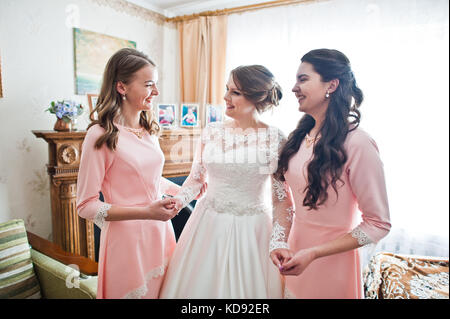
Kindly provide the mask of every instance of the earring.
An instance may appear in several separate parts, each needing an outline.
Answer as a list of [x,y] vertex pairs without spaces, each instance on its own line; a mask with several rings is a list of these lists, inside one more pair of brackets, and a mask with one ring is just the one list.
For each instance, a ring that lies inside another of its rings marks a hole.
[[122,97],[122,98],[125,102],[126,98],[125,93]]
[[329,92],[328,89],[325,95],[325,98],[329,98]]

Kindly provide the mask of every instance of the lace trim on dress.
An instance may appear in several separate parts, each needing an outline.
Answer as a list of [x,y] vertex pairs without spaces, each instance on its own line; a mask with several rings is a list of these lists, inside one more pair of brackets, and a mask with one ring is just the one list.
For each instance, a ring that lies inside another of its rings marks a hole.
[[275,249],[276,249],[282,248],[289,249],[289,247],[286,241],[285,228],[280,225],[276,220],[273,226],[271,238],[269,246],[269,253]]
[[187,206],[190,202],[195,196],[194,191],[194,187],[192,186],[188,186],[183,189],[175,196],[173,197],[178,199],[182,202],[182,206],[184,207]]
[[111,208],[111,204],[105,203],[99,208],[99,210],[96,214],[93,221],[95,225],[97,225],[100,229],[103,227],[105,220],[105,219],[108,215],[107,211]]
[[294,207],[291,206],[286,209],[288,213],[288,216],[287,214],[286,219],[290,222],[292,222],[294,213],[295,213]]
[[279,201],[283,201],[287,196],[287,191],[286,193],[285,185],[283,182],[276,180],[274,180],[273,185],[274,189]]
[[168,263],[164,261],[164,265],[162,265],[158,267],[153,269],[145,275],[145,280],[144,284],[140,287],[126,294],[122,299],[140,299],[148,293],[148,287],[147,285],[150,280],[158,278],[164,275]]
[[218,213],[222,213],[231,214],[237,216],[247,216],[261,214],[266,214],[269,212],[269,208],[264,204],[249,204],[245,205],[242,203],[238,203],[217,198],[206,197],[203,203],[209,209],[211,209]]
[[363,246],[368,244],[372,243],[372,240],[368,237],[366,233],[365,233],[358,227],[357,227],[352,230],[351,235],[352,237],[357,239],[359,245]]
[[193,168],[193,178],[198,181],[203,177],[206,172],[206,168],[202,165],[200,164],[195,164]]

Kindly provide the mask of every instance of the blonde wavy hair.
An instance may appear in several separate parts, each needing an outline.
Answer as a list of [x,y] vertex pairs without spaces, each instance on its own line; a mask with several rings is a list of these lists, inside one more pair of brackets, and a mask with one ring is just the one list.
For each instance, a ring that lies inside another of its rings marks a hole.
[[[156,64],[147,56],[143,53],[131,48],[123,48],[116,52],[108,61],[104,72],[101,90],[97,100],[96,106],[90,115],[91,122],[87,129],[96,124],[98,124],[105,129],[105,133],[96,140],[95,148],[100,149],[105,142],[109,149],[113,151],[116,149],[119,129],[113,123],[120,116],[123,102],[122,96],[116,91],[116,85],[119,81],[125,84],[131,83],[136,72],[148,65],[156,67]],[[140,115],[140,125],[151,134],[157,135],[160,130],[159,126],[152,111],[142,111]],[[98,116],[98,120],[93,119],[96,112]]]

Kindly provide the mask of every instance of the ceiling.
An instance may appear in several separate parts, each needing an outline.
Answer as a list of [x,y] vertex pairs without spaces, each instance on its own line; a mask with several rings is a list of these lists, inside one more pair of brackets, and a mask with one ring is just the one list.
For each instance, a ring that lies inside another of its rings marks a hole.
[[191,14],[205,11],[225,9],[226,8],[231,8],[259,3],[269,2],[274,0],[205,0],[201,1],[197,0],[126,0],[129,2],[159,13],[167,17],[171,17]]

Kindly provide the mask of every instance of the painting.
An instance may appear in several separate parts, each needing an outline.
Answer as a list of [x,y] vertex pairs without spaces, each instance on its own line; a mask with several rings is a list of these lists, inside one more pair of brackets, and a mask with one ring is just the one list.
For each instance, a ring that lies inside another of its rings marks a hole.
[[219,105],[215,105],[207,104],[206,107],[206,121],[207,123],[216,122],[223,122],[223,113],[224,107]]
[[122,39],[98,33],[77,28],[73,28],[74,38],[74,47],[75,69],[74,67],[75,76],[76,94],[83,95],[90,93],[98,94],[100,89],[104,69],[107,62],[112,55],[121,48],[136,48],[136,42]]
[[98,95],[99,94],[96,94],[88,93],[87,96],[89,108],[89,117],[91,121],[96,120],[97,118],[96,114],[92,114],[92,112],[95,108],[97,103]]
[[181,127],[198,127],[200,119],[199,118],[199,105],[197,104],[182,104],[181,111]]
[[157,110],[158,122],[159,124],[162,128],[171,129],[175,128],[178,121],[178,117],[177,106],[174,104],[158,104],[157,106]]

